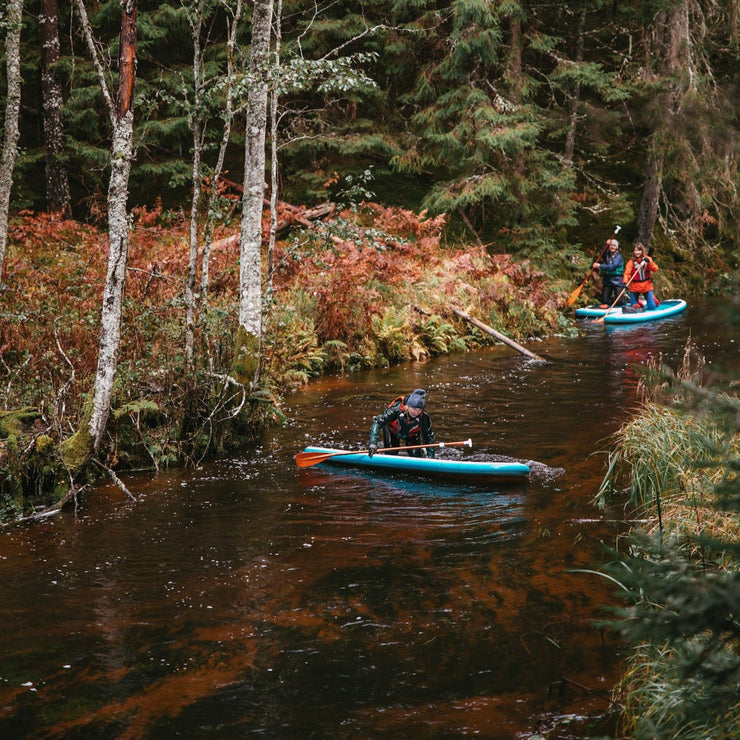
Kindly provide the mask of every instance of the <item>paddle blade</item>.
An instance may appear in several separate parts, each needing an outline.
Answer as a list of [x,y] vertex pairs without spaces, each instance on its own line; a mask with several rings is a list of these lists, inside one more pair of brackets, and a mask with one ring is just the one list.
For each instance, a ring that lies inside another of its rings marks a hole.
[[295,455],[295,460],[298,467],[303,468],[310,467],[320,463],[332,456],[330,453],[315,453],[309,452],[307,453],[299,453]]
[[569,296],[566,303],[570,307],[575,303],[578,298],[583,287],[582,283],[578,288],[573,291]]

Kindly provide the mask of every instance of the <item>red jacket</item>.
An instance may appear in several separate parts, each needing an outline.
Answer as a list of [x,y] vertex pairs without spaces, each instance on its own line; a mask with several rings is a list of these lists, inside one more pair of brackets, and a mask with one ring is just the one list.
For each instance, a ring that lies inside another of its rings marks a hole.
[[635,293],[643,293],[653,290],[654,288],[651,278],[652,274],[658,271],[658,266],[650,257],[645,257],[638,261],[631,259],[627,262],[623,279],[624,283],[629,285],[628,290]]

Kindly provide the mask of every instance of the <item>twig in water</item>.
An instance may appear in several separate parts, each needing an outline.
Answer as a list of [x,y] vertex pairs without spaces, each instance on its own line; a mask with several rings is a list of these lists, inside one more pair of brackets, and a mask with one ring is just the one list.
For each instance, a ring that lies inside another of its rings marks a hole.
[[105,471],[111,478],[117,487],[123,491],[132,501],[136,502],[137,498],[132,494],[112,469],[105,465],[97,459],[93,457],[92,461]]

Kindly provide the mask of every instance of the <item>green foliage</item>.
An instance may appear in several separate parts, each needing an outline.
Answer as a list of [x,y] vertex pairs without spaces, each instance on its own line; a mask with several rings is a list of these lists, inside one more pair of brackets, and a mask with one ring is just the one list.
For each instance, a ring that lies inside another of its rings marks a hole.
[[160,409],[158,404],[153,401],[145,399],[140,399],[126,403],[122,406],[112,410],[112,415],[115,420],[119,420],[130,415],[132,416],[139,417],[143,414],[154,414],[158,413]]
[[[738,219],[736,137],[737,117],[731,96],[738,44],[736,8],[725,3],[695,2],[687,43],[692,55],[667,54],[675,3],[613,4],[605,0],[536,4],[517,2],[384,0],[314,6],[286,0],[282,22],[281,70],[272,87],[280,94],[278,112],[281,196],[295,202],[322,200],[335,195],[334,185],[374,167],[374,191],[387,203],[448,214],[445,234],[447,241],[475,236],[504,250],[551,262],[596,219],[627,224],[638,214],[649,146],[662,155],[661,198],[656,236],[693,255],[698,247],[709,253],[734,241]],[[181,208],[190,187],[193,113],[202,121],[204,174],[212,168],[223,128],[228,27],[235,3],[209,0],[203,6],[200,108],[195,112],[192,22],[197,5],[168,0],[139,6],[134,160],[130,186],[131,202],[150,205],[160,199],[168,210]],[[110,121],[71,6],[60,6],[61,58],[54,67],[63,85],[67,144],[63,157],[69,168],[75,212],[102,222],[107,189]],[[12,208],[44,209],[44,143],[41,122],[40,37],[35,9],[24,17],[22,63],[24,106]],[[94,31],[112,64],[108,82],[114,93],[121,6],[114,0],[90,8]],[[233,80],[238,110],[252,83],[243,66],[248,55],[250,13],[242,14]],[[238,183],[243,166],[243,127],[237,114],[224,165],[227,179]],[[569,137],[573,143],[572,158],[563,159]]]
[[336,59],[326,59],[311,60],[300,57],[291,57],[281,66],[278,90],[283,95],[314,88],[320,93],[329,95],[355,93],[363,89],[367,91],[377,87],[376,82],[362,71],[362,65],[369,65],[379,57],[376,53],[369,53],[357,53],[350,56]]
[[[273,308],[268,319],[266,340],[263,346],[265,371],[271,390],[278,395],[286,394],[305,384],[322,373],[327,365],[331,356],[341,363],[342,352],[344,345],[340,342],[329,342],[327,347],[321,347],[311,317],[287,302]],[[297,295],[299,303],[303,295],[300,290]]]
[[372,328],[376,339],[376,343],[383,355],[390,363],[395,364],[412,358],[414,350],[414,339],[409,322],[410,308],[400,309],[392,305],[386,309],[382,316],[374,316],[372,322]]
[[[665,367],[646,381],[646,392],[653,400],[619,432],[617,457],[613,458],[608,479],[620,466],[628,465],[633,498],[657,525],[646,531],[631,533],[629,550],[604,569],[607,576],[618,582],[629,604],[619,609],[620,621],[610,622],[636,647],[618,691],[625,708],[621,723],[621,736],[640,738],[666,737],[692,739],[735,737],[740,723],[740,706],[737,700],[740,683],[740,570],[740,487],[738,477],[740,458],[738,398],[722,387],[703,388],[697,381],[698,375],[685,358],[683,369],[676,375]],[[658,397],[671,408],[661,407]]]
[[464,351],[468,349],[466,338],[459,335],[454,325],[439,316],[430,316],[422,322],[419,327],[420,340],[430,355],[438,355]]

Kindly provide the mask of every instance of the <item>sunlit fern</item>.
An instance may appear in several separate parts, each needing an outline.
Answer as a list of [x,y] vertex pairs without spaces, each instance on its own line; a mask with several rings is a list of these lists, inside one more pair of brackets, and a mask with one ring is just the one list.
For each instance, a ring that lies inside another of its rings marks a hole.
[[410,358],[413,338],[409,323],[410,309],[406,308],[399,309],[388,306],[381,317],[373,317],[372,326],[378,347],[387,360],[391,362],[399,362]]
[[419,329],[420,333],[420,337],[430,354],[434,355],[439,354],[445,354],[454,351],[464,351],[466,348],[466,343],[464,338],[459,336],[453,324],[444,320],[438,316],[431,316],[422,323]]

